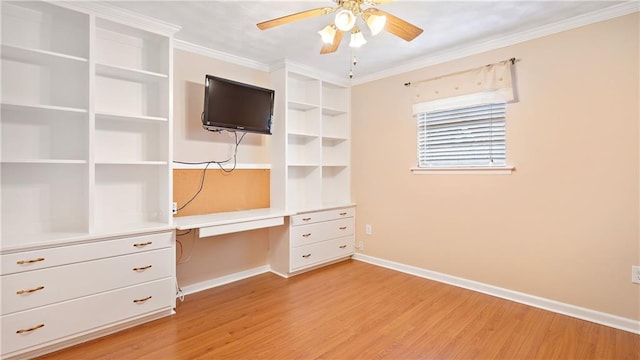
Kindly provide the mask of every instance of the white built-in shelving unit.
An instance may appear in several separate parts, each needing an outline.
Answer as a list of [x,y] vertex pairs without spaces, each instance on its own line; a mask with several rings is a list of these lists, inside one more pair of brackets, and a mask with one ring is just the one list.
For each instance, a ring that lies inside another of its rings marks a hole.
[[2,268],[1,357],[23,356],[28,357],[79,341],[108,328],[169,314],[175,305],[175,248],[171,213],[172,49],[172,35],[178,28],[143,18],[139,26],[137,17],[98,3],[23,1],[1,1],[1,54],[2,86],[0,100],[1,172],[0,253]]
[[276,90],[271,159],[271,207],[283,209],[297,214],[286,219],[284,227],[275,227],[270,229],[270,265],[273,271],[283,276],[287,276],[351,256],[354,250],[355,208],[350,195],[350,88],[348,84],[327,80],[286,64],[281,68],[271,73],[271,85]]
[[170,154],[171,64],[170,36],[140,29],[84,12],[44,2],[2,2],[2,88],[0,129],[2,136],[2,250],[21,248],[97,234],[107,234],[114,230],[149,228],[170,224]]
[[285,67],[272,72],[272,84],[276,90],[276,99],[274,127],[274,141],[272,141],[272,172],[276,172],[272,179],[272,205],[297,212],[322,209],[339,206],[351,205],[350,190],[350,89],[348,85],[334,83]]
[[88,232],[89,186],[89,69],[89,16],[44,3],[10,3],[2,2],[2,76],[1,119],[2,213],[2,248],[9,247]]
[[170,66],[171,52],[169,38],[163,35],[149,32],[97,17],[95,29],[95,95],[94,99],[95,123],[93,136],[95,169],[94,226],[101,231],[122,224],[133,227],[152,227],[159,224],[170,224],[169,206],[170,202],[170,121]]

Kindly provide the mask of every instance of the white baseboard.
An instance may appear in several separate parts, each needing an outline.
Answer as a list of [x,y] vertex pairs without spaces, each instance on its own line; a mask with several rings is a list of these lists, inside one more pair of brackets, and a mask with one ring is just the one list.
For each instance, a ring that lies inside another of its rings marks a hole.
[[241,280],[265,273],[272,271],[271,270],[269,265],[262,266],[235,273],[227,275],[201,282],[181,287],[182,293],[184,295],[189,295],[201,291],[209,289]]
[[386,268],[451,285],[498,297],[542,309],[603,325],[633,333],[640,334],[640,321],[626,318],[581,307],[531,295],[486,284],[437,272],[357,253],[353,255],[353,259]]

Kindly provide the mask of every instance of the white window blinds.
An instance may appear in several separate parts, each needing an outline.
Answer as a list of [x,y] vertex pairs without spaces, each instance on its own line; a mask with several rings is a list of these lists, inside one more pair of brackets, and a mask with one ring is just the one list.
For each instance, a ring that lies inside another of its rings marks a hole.
[[505,166],[505,112],[507,105],[503,102],[452,109],[422,112],[415,114],[418,124],[418,159],[420,168],[441,167]]

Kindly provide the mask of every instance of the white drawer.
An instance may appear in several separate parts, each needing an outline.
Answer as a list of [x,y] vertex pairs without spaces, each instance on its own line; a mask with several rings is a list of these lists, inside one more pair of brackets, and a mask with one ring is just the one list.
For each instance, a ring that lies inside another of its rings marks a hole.
[[353,254],[354,242],[354,236],[345,236],[347,237],[338,238],[308,245],[294,248],[291,251],[291,270],[295,271],[329,261],[348,256]]
[[127,255],[56,267],[2,276],[1,301],[1,311],[2,315],[110,290],[172,276],[172,265],[175,260],[172,249],[166,248],[137,254]]
[[173,240],[173,232],[166,232],[162,233],[141,236],[118,238],[89,243],[16,253],[1,255],[1,275],[50,267],[91,260],[158,249],[172,246]]
[[170,309],[172,302],[171,296],[175,296],[173,279],[164,279],[152,282],[51,305],[8,315],[1,316],[1,348],[3,357],[20,350],[58,340],[66,337],[137,316]]
[[349,208],[341,208],[323,211],[312,212],[308,213],[299,214],[291,216],[291,225],[295,226],[299,225],[319,222],[324,221],[333,220],[342,218],[353,217],[355,213],[355,208],[351,207]]
[[291,246],[294,247],[301,246],[334,238],[346,236],[354,234],[355,219],[351,217],[347,218],[303,225],[295,226],[291,228]]

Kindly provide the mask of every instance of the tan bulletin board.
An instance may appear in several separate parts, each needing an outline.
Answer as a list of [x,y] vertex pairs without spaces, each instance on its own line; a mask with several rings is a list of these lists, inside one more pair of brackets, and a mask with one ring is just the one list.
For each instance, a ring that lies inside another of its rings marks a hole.
[[[193,201],[177,213],[174,217],[232,211],[270,207],[270,171],[265,169],[237,169],[230,173],[226,173],[217,168],[207,169],[203,188]],[[173,201],[177,202],[178,208],[182,207],[199,189],[204,169],[173,169]]]

